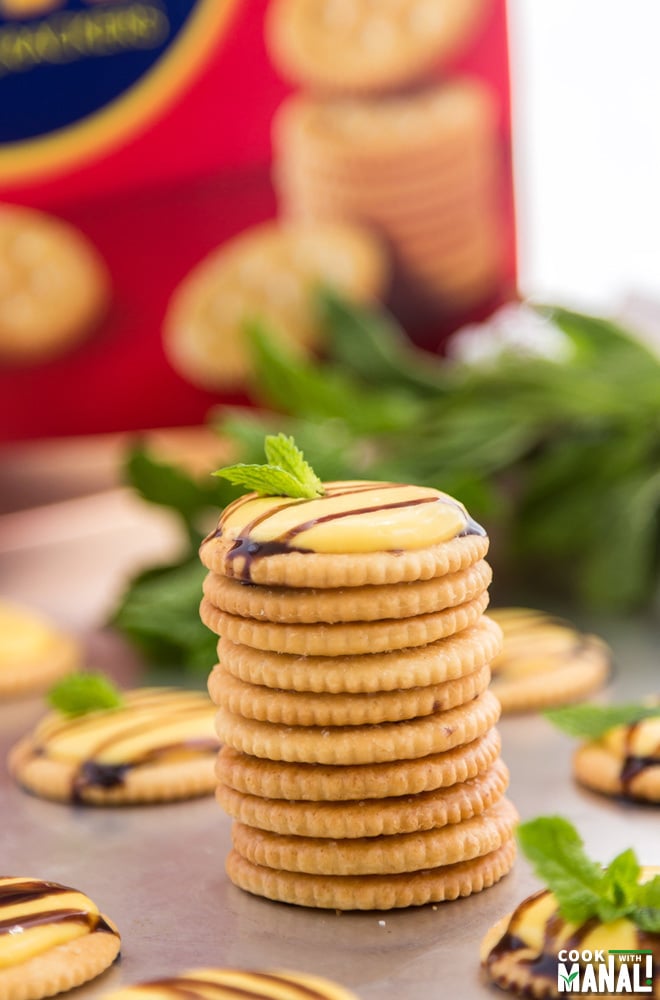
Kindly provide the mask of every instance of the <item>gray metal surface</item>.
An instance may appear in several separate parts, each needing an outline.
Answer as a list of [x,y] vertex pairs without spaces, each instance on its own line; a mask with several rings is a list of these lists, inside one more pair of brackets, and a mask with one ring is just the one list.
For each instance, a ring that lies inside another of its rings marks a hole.
[[[404,911],[358,914],[317,911],[268,902],[233,888],[223,872],[223,862],[230,845],[230,822],[212,799],[163,806],[117,809],[69,807],[42,801],[16,788],[4,771],[0,777],[0,870],[3,874],[35,876],[67,883],[88,893],[119,926],[123,938],[122,959],[106,974],[76,992],[76,1000],[92,1000],[123,984],[203,965],[294,968],[326,975],[352,988],[362,1000],[429,1000],[436,997],[478,998],[493,995],[479,977],[478,946],[486,929],[538,885],[525,862],[519,859],[513,872],[497,886],[466,900]],[[645,863],[660,864],[660,821],[657,809],[613,802],[576,788],[570,777],[571,740],[555,732],[545,720],[531,716],[502,721],[503,755],[512,772],[510,795],[523,817],[559,812],[575,821],[594,856],[604,861],[631,844]],[[609,623],[599,629],[613,643],[619,667],[611,693],[626,700],[659,688],[659,628],[650,623]],[[37,700],[0,707],[0,760],[44,710]],[[113,671],[130,660],[111,638],[96,635],[96,663]]]

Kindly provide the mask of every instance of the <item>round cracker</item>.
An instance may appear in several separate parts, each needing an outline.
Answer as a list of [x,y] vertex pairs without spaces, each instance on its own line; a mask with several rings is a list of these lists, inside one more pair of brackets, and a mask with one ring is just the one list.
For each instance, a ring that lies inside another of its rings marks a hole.
[[492,663],[493,674],[492,689],[497,695],[505,712],[533,711],[563,705],[586,697],[604,684],[611,670],[611,650],[598,636],[581,633],[567,622],[537,610],[511,607],[494,609],[490,614],[503,630],[503,648]]
[[214,703],[235,715],[271,723],[296,726],[353,726],[401,721],[451,709],[470,701],[487,689],[490,678],[490,670],[487,664],[462,677],[431,686],[397,691],[362,694],[316,694],[284,691],[246,683],[232,676],[220,663],[214,669],[209,679],[209,692]]
[[236,822],[232,826],[233,849],[251,863],[278,871],[289,871],[307,874],[338,876],[397,874],[459,863],[492,852],[511,838],[519,815],[508,800],[502,800],[490,810],[456,825],[399,835],[337,840],[274,834]]
[[33,733],[19,741],[11,750],[8,761],[9,772],[21,786],[41,797],[64,802],[76,801],[96,805],[115,805],[171,801],[212,793],[215,787],[214,768],[219,744],[213,730],[214,710],[212,703],[201,693],[162,688],[125,691],[123,706],[70,718],[52,712],[39,723]]
[[204,582],[203,591],[208,600],[219,610],[240,617],[276,623],[321,623],[370,622],[406,618],[454,607],[478,597],[489,585],[492,579],[492,571],[484,559],[468,568],[446,576],[402,584],[327,589],[246,587],[241,582],[210,572]]
[[[50,947],[46,941],[38,952],[15,964],[5,964],[0,969],[0,1000],[37,1000],[71,989],[96,977],[108,968],[119,954],[121,942],[118,930],[111,920],[100,912],[88,897],[74,889],[38,879],[0,878],[0,921],[5,907],[11,907],[11,919],[18,926],[24,926],[28,933],[30,928],[16,908],[24,905],[26,918],[31,911],[30,906],[36,900],[40,900],[40,914],[51,914],[53,928],[66,919],[67,905],[65,898],[67,894],[75,894],[70,904],[72,910],[80,914],[79,920],[81,935]],[[48,923],[44,918],[40,926]]]
[[406,0],[396,5],[366,3],[362,0],[277,0],[270,6],[266,23],[266,36],[269,54],[280,72],[291,82],[302,87],[327,93],[379,94],[408,87],[424,79],[433,69],[453,60],[477,30],[486,7],[485,0]]
[[13,363],[44,362],[66,351],[89,333],[106,312],[109,296],[109,280],[106,267],[95,247],[80,231],[65,221],[45,213],[15,205],[1,204],[0,209],[0,360]]
[[310,874],[344,876],[378,874],[396,874],[458,863],[492,852],[512,837],[519,816],[512,804],[504,798],[489,810],[460,823],[433,829],[398,835],[336,840],[275,834],[237,822],[232,827],[233,848],[243,857],[254,864],[267,868]]
[[369,171],[365,179],[377,173],[376,184],[395,179],[400,182],[404,173],[427,169],[430,162],[440,175],[445,165],[454,166],[477,148],[483,153],[485,144],[492,148],[498,112],[491,90],[476,78],[455,78],[450,81],[411,92],[390,96],[378,102],[368,100],[316,100],[307,96],[295,95],[281,104],[273,123],[273,143],[277,156],[297,156],[313,169],[344,176],[356,177],[356,171]]
[[393,875],[347,876],[322,876],[271,870],[248,862],[235,851],[231,852],[227,860],[226,869],[231,881],[239,887],[254,894],[278,901],[303,906],[341,910],[386,910],[452,900],[478,892],[493,885],[509,872],[515,860],[516,850],[514,839],[509,839],[493,852],[468,861],[419,872]]
[[186,971],[173,978],[157,980],[124,988],[107,996],[105,1000],[134,1000],[136,993],[145,988],[151,995],[155,989],[162,996],[184,996],[189,1000],[208,1000],[212,997],[241,997],[252,1000],[300,1000],[304,997],[314,1000],[357,1000],[354,994],[325,978],[289,970],[258,970],[248,971],[237,969],[202,968]]
[[219,782],[247,795],[265,798],[313,801],[339,801],[408,796],[470,780],[492,766],[499,756],[501,744],[497,730],[493,728],[469,742],[448,750],[414,759],[359,765],[327,765],[266,760],[237,751],[227,745],[222,748],[216,762],[216,774]]
[[282,554],[261,556],[250,563],[249,568],[239,560],[227,558],[236,543],[213,534],[207,536],[200,549],[200,557],[203,564],[215,573],[260,585],[311,588],[334,588],[392,584],[423,580],[455,573],[468,568],[484,558],[488,550],[488,537],[480,535],[466,535],[422,549],[392,552],[387,551],[361,554],[341,554],[292,551]]
[[462,822],[491,808],[503,797],[508,784],[508,769],[498,760],[491,768],[469,781],[411,796],[393,797],[357,801],[317,802],[267,799],[241,793],[221,783],[216,790],[217,801],[233,818],[246,825],[279,834],[319,838],[362,838],[410,833]]
[[602,743],[594,741],[578,747],[573,756],[573,772],[578,782],[594,791],[611,796],[623,796],[630,799],[660,804],[660,747],[655,762],[650,759],[647,765],[627,781],[622,780],[625,764],[624,759]]
[[199,610],[202,620],[211,630],[233,642],[264,650],[294,654],[330,657],[388,651],[426,645],[475,625],[487,607],[489,595],[485,592],[474,599],[456,607],[404,619],[390,619],[382,621],[333,624],[301,624],[293,625],[263,622],[242,618],[218,611],[205,597]]
[[320,345],[321,331],[314,304],[313,292],[319,283],[330,286],[351,300],[368,302],[380,296],[386,284],[388,268],[385,251],[377,237],[351,223],[283,223],[271,222],[246,230],[211,253],[186,276],[172,296],[164,322],[164,348],[173,367],[188,381],[207,389],[224,389],[244,384],[250,373],[250,356],[244,330],[246,321],[263,319],[271,334],[295,349],[306,350]]
[[334,727],[330,728],[285,726],[259,722],[234,715],[225,709],[220,709],[216,717],[216,726],[219,737],[226,744],[241,752],[270,760],[343,765],[376,763],[421,757],[442,752],[472,741],[489,730],[497,722],[500,712],[499,702],[489,690],[469,703],[450,710],[399,723],[385,723],[373,726]]
[[502,918],[488,931],[481,944],[480,953],[482,966],[488,979],[502,989],[539,1000],[557,996],[556,983],[556,971],[553,976],[539,975],[535,970],[535,961],[539,956],[533,948],[521,949],[516,952],[504,952],[489,963],[488,956],[507,932],[512,914]]
[[254,649],[221,637],[217,646],[218,658],[229,673],[248,683],[288,690],[335,694],[384,692],[438,684],[461,677],[490,663],[501,647],[501,630],[485,616],[473,627],[424,646],[390,652],[338,657],[295,656]]

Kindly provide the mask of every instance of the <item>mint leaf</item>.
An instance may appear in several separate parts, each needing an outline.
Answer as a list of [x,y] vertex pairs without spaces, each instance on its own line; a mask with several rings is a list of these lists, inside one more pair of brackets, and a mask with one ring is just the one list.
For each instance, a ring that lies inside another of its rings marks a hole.
[[635,853],[631,848],[616,856],[606,870],[604,874],[602,889],[604,896],[598,908],[598,915],[602,921],[607,922],[617,919],[623,912],[627,912],[634,905],[638,890],[638,881],[640,873],[640,867]]
[[217,659],[216,651],[217,637],[200,621],[199,612],[203,581],[206,571],[196,552],[183,562],[154,567],[140,574],[131,581],[112,617],[111,624],[118,628],[151,664],[158,669],[188,670],[192,673],[207,674]]
[[386,384],[413,389],[417,393],[433,395],[447,391],[450,381],[445,364],[440,358],[417,349],[393,317],[383,311],[350,302],[331,289],[326,288],[319,290],[319,304],[322,320],[327,334],[332,359],[370,383],[381,387]]
[[50,705],[62,714],[73,717],[85,714],[93,711],[120,707],[123,702],[121,694],[105,676],[98,673],[82,672],[69,675],[61,680],[48,692],[47,699]]
[[598,906],[602,897],[603,873],[600,866],[588,858],[583,849],[583,842],[574,827],[566,820],[558,816],[550,817],[540,817],[519,826],[517,833],[521,848],[533,865],[536,872],[557,898],[561,915],[568,921],[581,924],[598,912]]
[[264,447],[267,460],[270,466],[277,466],[292,475],[302,484],[306,486],[318,496],[323,495],[324,489],[321,481],[304,457],[302,451],[298,449],[292,437],[280,433],[276,435],[269,435],[265,438]]
[[660,875],[656,875],[653,879],[639,885],[635,900],[636,906],[630,915],[635,924],[643,930],[653,933],[660,933]]
[[312,498],[319,495],[316,490],[311,489],[283,469],[275,466],[239,464],[213,472],[214,476],[224,477],[234,484],[239,485],[265,496],[288,496],[294,498]]
[[660,716],[660,705],[645,705],[638,702],[621,705],[602,706],[590,704],[576,705],[544,712],[544,716],[564,732],[571,736],[588,739],[598,739],[609,730],[620,725],[629,725],[645,719]]
[[265,496],[287,496],[296,499],[311,499],[324,495],[323,485],[291,438],[280,434],[267,436],[264,445],[269,464],[263,465],[239,463],[216,471],[213,475],[225,478],[235,485],[239,485]]

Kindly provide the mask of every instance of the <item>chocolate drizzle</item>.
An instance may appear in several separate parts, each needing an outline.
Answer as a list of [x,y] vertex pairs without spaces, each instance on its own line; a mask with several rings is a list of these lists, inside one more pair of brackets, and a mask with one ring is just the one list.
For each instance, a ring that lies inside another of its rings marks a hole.
[[85,910],[71,909],[55,909],[31,913],[0,920],[0,934],[15,933],[15,929],[19,928],[23,931],[39,926],[57,923],[78,923],[87,927],[90,932],[98,931],[115,934],[116,933],[101,914]]
[[620,778],[623,794],[631,798],[636,798],[632,785],[635,779],[646,770],[653,767],[660,767],[660,745],[652,755],[639,755],[632,753],[632,744],[634,737],[642,722],[639,721],[628,726],[624,741],[625,755],[620,774]]
[[311,1000],[328,1000],[328,994],[283,974],[273,974],[258,972],[234,970],[218,970],[218,972],[231,972],[245,977],[245,981],[238,983],[223,982],[194,973],[174,978],[141,983],[136,989],[157,990],[177,998],[189,998],[189,1000],[210,1000],[216,991],[219,998],[235,997],[242,1000],[264,1000],[273,995],[272,990],[264,992],[258,988],[262,982],[265,986],[289,986],[294,988],[297,996]]
[[0,917],[4,909],[25,903],[29,905],[37,900],[44,900],[44,909],[0,919],[0,935],[16,933],[17,930],[24,931],[44,925],[62,923],[77,923],[86,926],[91,933],[97,931],[107,933],[116,934],[115,930],[106,920],[102,914],[79,908],[66,907],[47,909],[48,901],[51,897],[69,893],[77,893],[75,889],[56,883],[34,880],[4,882],[0,878]]
[[[543,932],[543,942],[540,953],[515,933],[516,925],[525,912],[543,897],[548,896],[548,890],[541,890],[523,901],[513,913],[506,931],[487,956],[485,964],[489,968],[505,955],[512,955],[519,966],[526,968],[533,977],[548,979],[555,984],[557,975],[557,962],[556,943],[562,930],[566,925],[558,911],[554,910],[545,921]],[[600,923],[597,917],[593,917],[576,927],[569,937],[562,941],[561,948],[580,950],[583,942]]]

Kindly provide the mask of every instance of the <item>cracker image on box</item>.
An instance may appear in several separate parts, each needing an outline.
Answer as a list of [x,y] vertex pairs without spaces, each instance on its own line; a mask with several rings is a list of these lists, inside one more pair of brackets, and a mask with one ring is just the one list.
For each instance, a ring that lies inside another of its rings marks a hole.
[[380,240],[365,229],[347,223],[268,223],[247,229],[212,252],[187,275],[171,297],[164,323],[164,347],[172,367],[185,379],[206,389],[222,389],[244,385],[250,376],[249,352],[244,326],[249,321],[262,321],[269,331],[300,351],[320,346],[320,322],[314,307],[314,290],[321,285],[335,288],[351,300],[368,303],[381,297],[388,280],[387,252]]
[[0,1000],[39,1000],[74,988],[96,977],[109,967],[119,954],[121,937],[113,922],[99,910],[95,903],[81,892],[63,885],[34,878],[14,877],[0,877]]
[[337,984],[319,976],[291,970],[248,970],[225,968],[199,968],[185,971],[179,975],[125,987],[108,995],[106,1000],[177,1000],[183,994],[191,1000],[230,1000],[250,997],[254,1000],[342,1000],[357,1000],[354,994]]
[[219,744],[214,728],[214,713],[212,704],[204,693],[166,688],[142,688],[123,693],[120,705],[70,716],[55,711],[43,718],[32,733],[20,740],[11,751],[8,763],[10,772],[20,785],[38,796],[63,802],[73,802],[102,806],[175,801],[213,793],[215,784],[214,763]]
[[109,276],[99,253],[82,233],[70,224],[51,215],[14,205],[2,204],[0,208],[0,363],[39,363],[64,353],[90,333],[103,317],[109,302]]
[[45,690],[61,677],[79,668],[82,660],[82,649],[76,638],[61,630],[41,615],[31,609],[0,599],[0,700],[28,696]]
[[562,817],[540,817],[519,827],[521,846],[547,887],[531,895],[493,925],[482,940],[480,956],[484,980],[516,995],[543,1000],[568,992],[584,995],[610,996],[623,993],[660,997],[660,868],[641,867],[632,848],[622,852],[605,868],[588,858],[576,830]]
[[275,0],[269,9],[266,27],[266,38],[270,56],[281,74],[294,83],[326,93],[349,93],[376,94],[410,86],[425,78],[430,72],[454,58],[479,28],[482,14],[487,5],[486,0],[400,0],[394,3],[369,0]]
[[[220,662],[209,678],[209,693],[219,709],[215,725],[223,746],[217,761],[217,800],[233,818],[233,849],[226,863],[230,879],[244,890],[283,902],[334,909],[388,909],[451,899],[485,889],[506,874],[514,861],[516,811],[505,797],[509,772],[499,757],[499,703],[488,689],[490,661],[501,646],[501,630],[484,616],[491,573],[484,559],[488,544],[485,532],[455,499],[435,489],[363,480],[319,483],[305,497],[248,493],[229,506],[199,550],[209,570],[201,610],[203,621],[223,635],[218,644]],[[270,460],[274,441],[279,452],[294,443],[281,437],[265,439]]]
[[660,804],[660,696],[656,695],[642,702],[619,705],[605,705],[585,704],[547,712],[547,717],[563,731],[584,741],[576,750],[573,757],[573,773],[579,783],[589,789],[609,796],[641,802]]
[[503,634],[503,647],[492,663],[492,689],[501,702],[503,712],[524,712],[559,706],[584,699],[605,684],[611,669],[611,653],[605,642],[596,635],[582,633],[568,622],[534,609],[512,607],[491,609],[490,616],[501,627]]
[[431,305],[448,313],[488,298],[501,280],[503,261],[501,190],[501,165],[496,104],[487,86],[477,79],[458,78],[379,98],[325,98],[296,94],[283,101],[273,121],[273,177],[283,218],[321,222],[342,221],[366,225],[385,240],[392,253],[394,301],[403,306],[414,302]]

